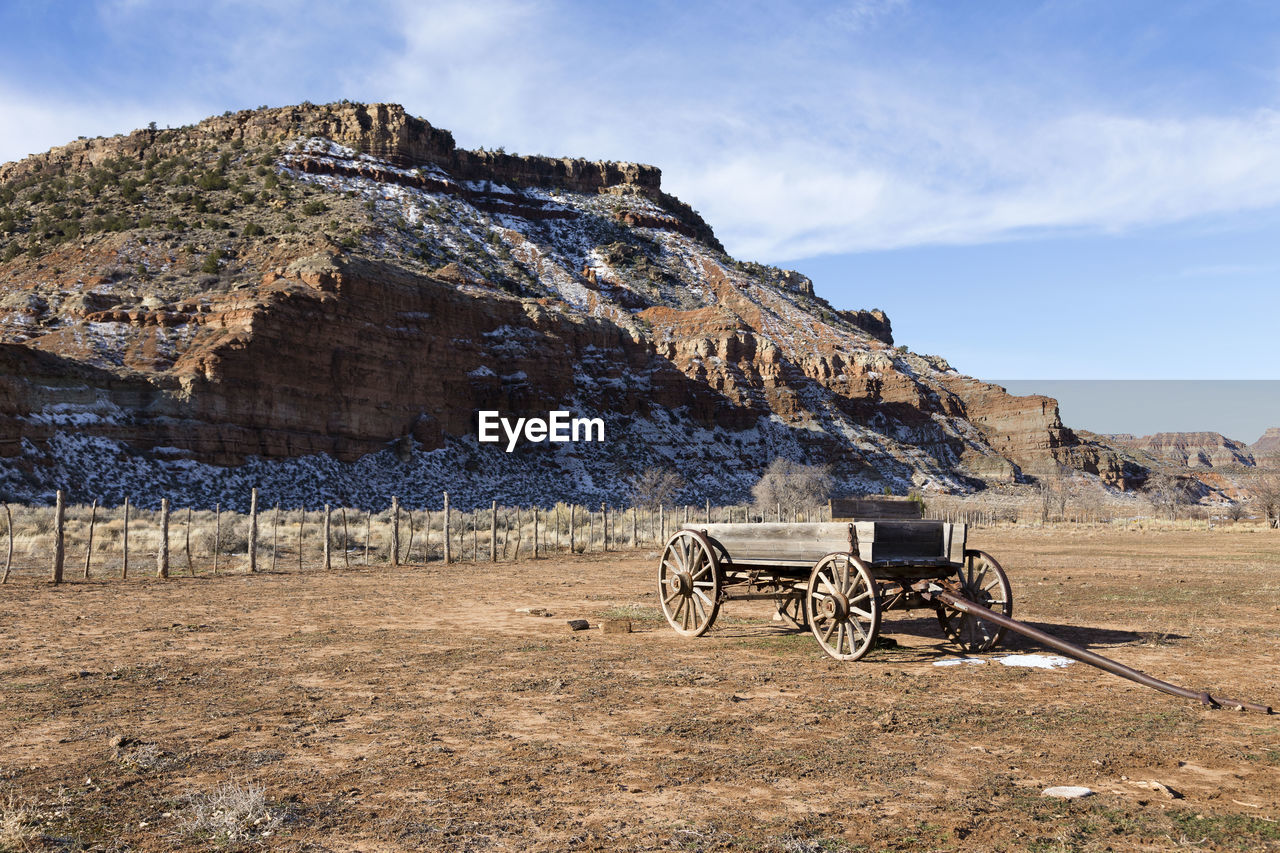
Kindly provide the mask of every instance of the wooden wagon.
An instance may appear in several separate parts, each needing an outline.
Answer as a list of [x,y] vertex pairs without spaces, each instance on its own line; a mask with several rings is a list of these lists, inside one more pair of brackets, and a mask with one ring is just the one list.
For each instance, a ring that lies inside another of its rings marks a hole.
[[861,500],[832,504],[832,517],[848,517],[823,523],[752,523],[686,524],[668,540],[658,567],[659,596],[667,622],[682,636],[700,636],[712,627],[722,604],[729,599],[773,599],[778,618],[799,629],[809,629],[827,654],[839,660],[858,660],[875,647],[883,612],[896,609],[933,608],[945,636],[967,653],[985,651],[997,645],[1008,629],[1086,663],[1148,687],[1209,706],[1273,713],[1272,706],[1227,698],[1165,682],[1012,618],[1013,599],[1007,577],[997,561],[985,552],[966,548],[966,525],[922,520],[917,506],[900,501]]
[[796,629],[808,628],[828,655],[839,660],[857,660],[874,648],[885,610],[933,608],[944,635],[967,652],[985,651],[999,643],[1005,628],[942,604],[933,593],[944,590],[1009,618],[1014,603],[1008,579],[996,560],[984,552],[966,548],[966,525],[920,519],[918,505],[900,501],[858,501],[849,506],[851,519],[816,523],[724,523],[683,525],[666,543],[658,568],[659,594],[664,615],[673,629],[684,636],[700,636],[712,627],[722,604],[729,600],[774,599],[778,618]]

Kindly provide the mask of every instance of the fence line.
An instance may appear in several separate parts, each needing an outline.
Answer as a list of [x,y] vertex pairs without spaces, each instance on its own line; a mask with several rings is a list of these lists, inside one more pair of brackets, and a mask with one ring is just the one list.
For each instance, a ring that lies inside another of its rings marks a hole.
[[[163,497],[158,511],[140,510],[127,497],[117,509],[95,500],[83,506],[68,505],[64,489],[56,492],[53,507],[3,503],[6,546],[1,583],[7,583],[15,570],[28,577],[40,574],[57,584],[65,581],[66,562],[80,560],[82,579],[127,578],[138,549],[149,558],[154,554],[157,577],[170,578],[174,553],[186,564],[186,575],[218,574],[225,568],[250,572],[277,569],[292,556],[299,571],[310,565],[340,571],[358,563],[363,549],[363,565],[417,566],[432,563],[523,561],[564,554],[607,553],[660,548],[681,523],[829,521],[829,507],[728,505],[630,505],[559,503],[550,507],[505,506],[492,499],[470,510],[458,510],[447,493],[440,495],[442,510],[407,509],[396,495],[383,511],[366,511],[362,543],[358,541],[359,515],[351,520],[348,507],[325,504],[319,509],[274,507],[268,531],[260,515],[257,488],[247,495],[248,513],[224,511],[218,502],[212,511],[177,507]],[[1107,523],[1113,516],[1123,521],[1138,508],[1029,500],[999,502],[980,496],[927,496],[925,517],[980,526],[1053,523]],[[180,541],[171,541],[170,519],[183,525]],[[296,523],[296,536],[281,532]]]

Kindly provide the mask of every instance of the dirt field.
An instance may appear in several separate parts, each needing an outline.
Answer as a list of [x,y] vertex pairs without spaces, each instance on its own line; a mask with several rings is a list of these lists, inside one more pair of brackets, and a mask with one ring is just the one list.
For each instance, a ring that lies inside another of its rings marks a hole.
[[[729,602],[707,638],[683,640],[661,622],[654,590],[655,553],[488,564],[71,583],[60,588],[20,575],[0,592],[0,849],[73,850],[263,849],[325,851],[473,850],[1166,850],[1170,848],[1280,850],[1280,717],[1209,710],[1077,664],[1057,670],[934,663],[952,657],[928,612],[888,613],[884,633],[901,643],[850,665],[826,659],[811,636],[777,627],[766,603]],[[1254,531],[976,530],[969,541],[999,556],[1010,574],[1020,617],[1174,683],[1280,706],[1280,536]],[[571,632],[566,619],[631,616],[635,633]],[[1049,785],[1084,785],[1098,794],[1077,802],[1043,798]],[[530,607],[550,610],[545,618],[515,612]],[[1005,649],[1035,649],[1015,639]]]

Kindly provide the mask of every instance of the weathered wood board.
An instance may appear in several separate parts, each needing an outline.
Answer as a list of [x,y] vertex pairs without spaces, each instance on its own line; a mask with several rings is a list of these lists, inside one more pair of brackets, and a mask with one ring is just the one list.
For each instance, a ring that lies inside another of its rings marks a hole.
[[855,499],[845,498],[830,499],[829,504],[831,521],[843,521],[886,519],[922,519],[922,507],[920,503],[903,498],[885,497],[868,497]]
[[957,563],[962,561],[966,535],[965,525],[933,521],[880,520],[876,521],[804,523],[746,523],[686,524],[683,528],[703,532],[728,554],[729,561],[736,564],[810,567],[823,557],[834,552],[848,553],[856,546],[859,557],[869,563],[919,561],[923,563],[942,561]]

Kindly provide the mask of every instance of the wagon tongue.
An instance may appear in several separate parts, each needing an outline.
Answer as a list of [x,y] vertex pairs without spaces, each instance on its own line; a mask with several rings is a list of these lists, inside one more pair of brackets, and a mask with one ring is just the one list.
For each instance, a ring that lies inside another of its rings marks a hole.
[[1265,714],[1273,714],[1271,706],[1214,696],[1205,691],[1195,691],[1171,684],[1058,638],[957,595],[935,581],[925,580],[916,584],[912,589],[924,599],[938,602],[954,610],[1022,634],[1076,659],[1119,676],[1171,695],[1198,701],[1207,706],[1259,712]]

